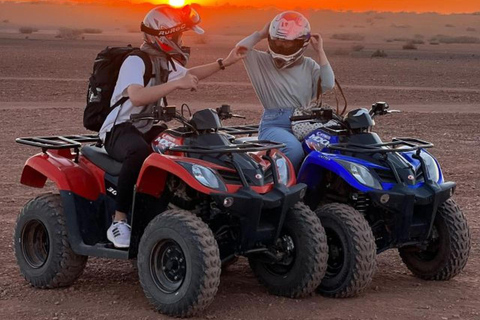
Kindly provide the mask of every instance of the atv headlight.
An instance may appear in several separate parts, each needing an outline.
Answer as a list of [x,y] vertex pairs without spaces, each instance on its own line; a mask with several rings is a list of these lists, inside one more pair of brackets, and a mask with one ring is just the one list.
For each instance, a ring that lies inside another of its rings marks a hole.
[[366,186],[376,189],[382,190],[381,184],[370,172],[365,166],[355,163],[343,160],[336,159],[335,161],[341,165],[353,175],[357,181]]
[[433,182],[438,182],[440,178],[440,171],[438,166],[434,158],[429,154],[423,151],[420,155],[424,161],[427,170],[427,174],[430,180],[435,181]]
[[282,184],[287,185],[289,178],[289,167],[287,161],[284,157],[277,153],[275,156],[275,162],[278,172],[279,178],[279,182]]
[[198,182],[207,187],[223,191],[227,190],[226,186],[213,170],[204,166],[196,164],[185,162],[180,162],[178,163],[188,170]]

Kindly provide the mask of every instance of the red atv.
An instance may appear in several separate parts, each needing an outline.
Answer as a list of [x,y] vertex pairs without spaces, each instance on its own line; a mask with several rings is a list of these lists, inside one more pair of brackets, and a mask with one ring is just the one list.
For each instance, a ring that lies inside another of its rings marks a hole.
[[16,142],[42,148],[42,152],[27,159],[20,182],[28,186],[42,188],[48,178],[58,186],[59,193],[40,195],[27,203],[18,217],[14,237],[16,258],[22,274],[34,287],[52,288],[70,285],[79,277],[85,266],[88,256],[122,259],[137,259],[140,282],[147,297],[159,312],[175,316],[191,316],[206,308],[213,300],[220,282],[221,264],[226,264],[241,256],[246,256],[255,275],[274,294],[289,297],[303,297],[313,292],[324,276],[328,252],[325,234],[319,219],[310,209],[300,202],[305,193],[306,185],[296,183],[294,168],[284,155],[277,150],[284,145],[268,141],[242,141],[227,132],[236,132],[234,127],[222,128],[220,120],[234,117],[227,105],[216,110],[204,109],[187,119],[172,107],[161,108],[150,114],[132,115],[132,121],[150,119],[156,121],[178,120],[183,124],[180,128],[164,130],[152,143],[153,152],[145,161],[135,186],[133,207],[129,215],[132,231],[129,250],[116,249],[106,238],[106,232],[114,212],[118,175],[122,164],[109,157],[93,135],[18,138]]

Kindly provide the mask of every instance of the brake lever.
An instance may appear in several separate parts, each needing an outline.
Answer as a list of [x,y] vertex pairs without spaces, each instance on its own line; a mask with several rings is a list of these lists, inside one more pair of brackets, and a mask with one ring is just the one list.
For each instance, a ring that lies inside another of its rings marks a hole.
[[232,113],[231,117],[243,119],[246,119],[246,117],[241,115],[233,114]]
[[403,111],[399,110],[389,110],[385,111],[389,114],[392,113],[400,113]]

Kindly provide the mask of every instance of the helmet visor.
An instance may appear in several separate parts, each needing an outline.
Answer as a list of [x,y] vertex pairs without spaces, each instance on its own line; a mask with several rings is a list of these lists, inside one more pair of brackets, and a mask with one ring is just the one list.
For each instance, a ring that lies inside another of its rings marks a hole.
[[270,50],[277,54],[289,56],[294,54],[296,53],[303,48],[305,44],[305,40],[303,39],[288,40],[280,39],[269,37],[268,41]]

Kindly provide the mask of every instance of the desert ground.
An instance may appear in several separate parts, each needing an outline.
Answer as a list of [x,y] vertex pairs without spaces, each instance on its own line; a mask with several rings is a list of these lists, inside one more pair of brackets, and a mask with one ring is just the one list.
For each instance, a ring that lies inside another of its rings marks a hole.
[[[466,28],[480,30],[480,15],[448,16],[432,15],[431,25],[420,14],[351,14],[353,19],[325,19],[329,26],[323,34],[328,57],[348,99],[349,108],[366,107],[377,101],[387,101],[393,109],[400,109],[402,113],[378,118],[376,129],[385,141],[395,136],[412,136],[433,142],[435,146],[432,152],[438,158],[447,179],[458,183],[455,198],[468,218],[472,239],[470,259],[465,269],[460,275],[448,282],[425,282],[412,276],[393,249],[379,255],[377,270],[371,286],[359,297],[338,300],[315,296],[299,300],[271,296],[256,280],[245,261],[241,260],[222,273],[220,289],[213,303],[199,318],[214,319],[480,319],[480,219],[479,215],[480,199],[480,128],[480,44],[445,44],[427,40],[448,24],[456,27],[446,27],[452,35],[479,35],[474,32],[466,32]],[[18,183],[25,159],[39,150],[14,143],[15,138],[21,136],[87,133],[81,122],[85,98],[87,80],[96,54],[106,46],[140,44],[140,34],[114,28],[72,40],[55,38],[56,25],[38,20],[39,31],[28,35],[19,33],[19,8],[0,4],[0,20],[4,21],[0,29],[0,154],[1,162],[0,172],[0,319],[145,319],[168,318],[155,312],[148,303],[139,284],[138,277],[130,262],[90,258],[82,277],[72,286],[64,289],[48,290],[34,289],[21,277],[13,255],[12,237],[15,220],[23,205],[31,198],[41,193],[56,190],[51,184],[44,190],[28,188]],[[224,124],[257,123],[262,110],[241,63],[200,82],[198,92],[180,91],[168,98],[171,105],[186,103],[194,109],[230,104],[235,112],[247,116],[246,120],[231,120]],[[244,36],[268,20],[269,15],[256,13],[254,24],[242,29],[239,21],[233,31],[213,26],[207,38],[186,36],[185,41],[193,47],[190,65],[199,65],[227,55],[231,47]],[[367,35],[364,40],[343,41],[330,38],[337,28]],[[421,34],[426,40],[414,50],[402,50],[403,41],[389,41],[396,37],[414,38],[414,34]],[[382,58],[371,58],[372,53],[378,49],[384,50],[389,56]],[[369,26],[372,22],[385,24],[386,28]],[[69,20],[62,16],[60,26],[67,24]],[[351,48],[355,45],[363,45],[359,51]],[[333,94],[325,98],[333,104]]]

